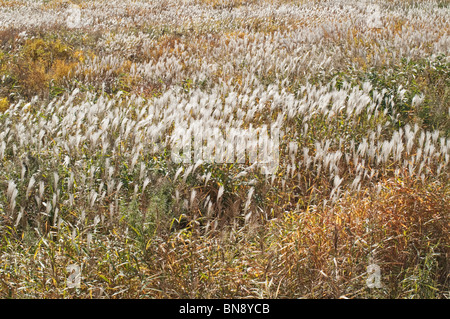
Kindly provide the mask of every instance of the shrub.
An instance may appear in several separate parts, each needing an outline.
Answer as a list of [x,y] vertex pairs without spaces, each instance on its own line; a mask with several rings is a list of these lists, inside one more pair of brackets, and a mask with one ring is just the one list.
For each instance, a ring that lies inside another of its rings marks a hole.
[[31,97],[37,95],[44,97],[53,96],[57,95],[63,91],[62,87],[69,85],[68,81],[71,73],[79,63],[83,61],[83,53],[80,51],[75,51],[69,46],[65,44],[59,39],[55,40],[38,38],[36,39],[27,39],[21,48],[19,54],[13,58],[18,62],[12,66],[10,71],[16,78],[20,93],[27,97]]
[[0,98],[0,113],[5,112],[9,106],[8,100],[5,96],[5,98]]

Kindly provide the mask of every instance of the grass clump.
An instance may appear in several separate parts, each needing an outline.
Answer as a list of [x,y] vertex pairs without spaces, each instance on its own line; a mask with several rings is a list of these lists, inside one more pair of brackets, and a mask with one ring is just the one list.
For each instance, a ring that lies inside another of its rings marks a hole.
[[35,38],[33,39],[26,39],[22,45],[14,51],[11,51],[3,55],[1,73],[5,77],[4,84],[7,85],[3,88],[4,94],[13,95],[17,101],[20,97],[28,99],[37,95],[42,98],[52,98],[57,96],[66,91],[70,84],[70,79],[78,64],[84,60],[84,52],[75,50],[69,45],[58,39]]
[[4,98],[0,98],[0,113],[4,112],[8,109],[9,105],[8,99],[6,97]]

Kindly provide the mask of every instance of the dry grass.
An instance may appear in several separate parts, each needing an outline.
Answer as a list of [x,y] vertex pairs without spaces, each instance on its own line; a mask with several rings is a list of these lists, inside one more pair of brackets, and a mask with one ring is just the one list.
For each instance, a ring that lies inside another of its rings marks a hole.
[[[306,211],[292,212],[258,225],[232,226],[207,234],[194,225],[179,232],[169,234],[157,231],[160,235],[148,237],[134,229],[123,235],[125,223],[121,222],[104,227],[92,235],[90,245],[86,241],[86,231],[75,233],[74,239],[68,228],[63,227],[53,239],[46,237],[33,244],[27,244],[27,236],[33,236],[32,231],[8,243],[3,242],[9,252],[3,260],[2,283],[3,296],[13,298],[30,296],[51,298],[64,296],[122,298],[311,298],[442,298],[449,286],[448,259],[449,192],[441,187],[388,181],[383,182],[381,192],[376,195],[364,194],[348,196],[336,207],[309,207]],[[83,283],[78,290],[65,288],[65,267],[75,262],[83,264]],[[366,268],[370,262],[376,262],[382,269],[382,289],[371,289],[366,286]],[[13,259],[20,255],[20,264]]]
[[[11,21],[0,28],[0,298],[449,298],[449,269],[449,171],[450,151],[448,26],[445,22],[442,2],[408,1],[380,1],[372,8],[353,2],[268,0],[264,1],[219,0],[118,2],[79,1],[86,24],[71,29],[55,13],[63,14],[69,2],[60,0],[26,6],[24,1],[2,2],[0,21]],[[171,136],[182,123],[194,129],[209,124],[222,131],[232,128],[248,129],[281,122],[278,171],[268,177],[252,165],[248,153],[243,163],[175,163],[171,158]],[[71,289],[67,282],[69,265],[81,265],[81,287]],[[382,288],[368,288],[368,266],[374,264],[380,267]],[[369,8],[375,10],[375,26],[368,26]],[[21,18],[10,20],[11,12]]]

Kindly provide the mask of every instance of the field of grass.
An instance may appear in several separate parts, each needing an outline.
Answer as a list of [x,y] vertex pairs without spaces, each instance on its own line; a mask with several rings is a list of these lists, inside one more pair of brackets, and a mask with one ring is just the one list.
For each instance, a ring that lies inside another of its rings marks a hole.
[[[286,0],[73,0],[0,0],[0,298],[450,298],[450,1],[441,0],[366,1]],[[265,127],[276,146],[268,155],[277,158],[275,169],[265,173],[249,152],[250,139],[234,145],[244,158],[230,157],[226,161],[178,160],[177,135],[190,141],[200,134],[247,132]],[[79,285],[69,280],[73,267],[80,276]]]

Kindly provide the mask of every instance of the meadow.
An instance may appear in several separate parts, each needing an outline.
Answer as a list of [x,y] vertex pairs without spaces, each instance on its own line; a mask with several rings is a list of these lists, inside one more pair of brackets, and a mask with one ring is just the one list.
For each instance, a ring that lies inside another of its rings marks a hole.
[[[73,0],[0,0],[0,298],[450,298],[450,2],[445,0],[360,1],[294,0]],[[249,150],[255,145],[244,139],[234,145],[237,156],[222,157],[218,147],[209,154],[220,162],[195,156],[198,134],[241,136],[256,129],[274,143],[265,156],[276,157],[276,167],[268,172],[261,169]],[[74,268],[78,274],[76,285],[68,281]],[[176,160],[181,151],[187,160]]]

